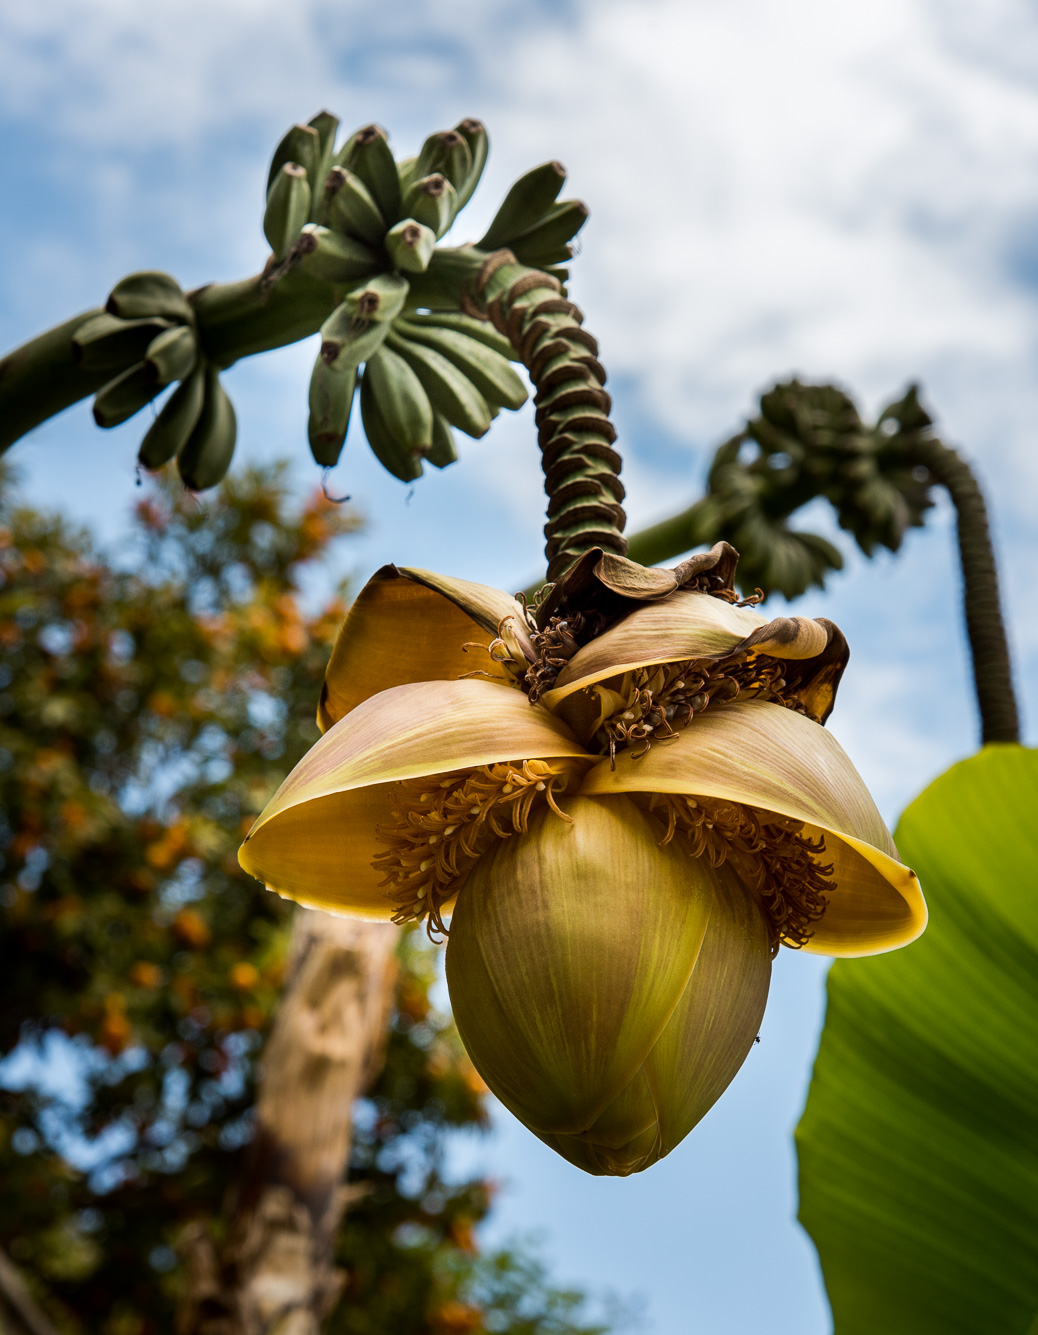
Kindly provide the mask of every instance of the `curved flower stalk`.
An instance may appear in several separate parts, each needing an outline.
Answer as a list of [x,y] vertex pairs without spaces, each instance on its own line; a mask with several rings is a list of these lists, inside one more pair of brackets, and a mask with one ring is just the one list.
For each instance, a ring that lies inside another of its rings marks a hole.
[[922,932],[927,914],[917,880],[901,861],[865,786],[837,742],[823,729],[848,655],[843,635],[827,620],[767,619],[733,591],[736,552],[722,543],[671,571],[649,570],[599,548],[583,554],[535,613],[500,591],[419,571],[384,567],[362,591],[344,624],[328,669],[318,718],[325,734],[288,778],[257,821],[240,852],[241,864],[270,888],[302,903],[366,917],[425,920],[431,932],[448,929],[447,976],[457,1024],[475,1064],[496,1095],[540,1138],[589,1173],[625,1175],[645,1168],[672,1150],[725,1090],[752,1045],[765,1006],[772,958],[780,944],[829,955],[862,956],[904,945]]

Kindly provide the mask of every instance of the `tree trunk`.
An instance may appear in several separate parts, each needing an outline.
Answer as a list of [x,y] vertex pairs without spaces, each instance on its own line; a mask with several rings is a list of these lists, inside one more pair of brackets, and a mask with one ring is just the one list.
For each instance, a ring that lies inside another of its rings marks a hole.
[[187,1295],[178,1326],[183,1335],[316,1335],[342,1289],[342,1278],[333,1265],[334,1238],[349,1198],[344,1182],[351,1141],[353,1104],[381,1070],[396,971],[394,952],[399,932],[393,925],[340,918],[313,909],[296,911],[286,990],[264,1053],[256,1110],[255,1135],[228,1219],[228,1237],[220,1249],[202,1225],[185,1236],[188,1270]]
[[31,1296],[17,1268],[0,1248],[0,1335],[57,1335],[56,1329]]

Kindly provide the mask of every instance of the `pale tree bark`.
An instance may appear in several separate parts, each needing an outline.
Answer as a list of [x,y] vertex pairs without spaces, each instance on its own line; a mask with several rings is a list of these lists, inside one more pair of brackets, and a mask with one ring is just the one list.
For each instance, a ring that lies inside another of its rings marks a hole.
[[32,1297],[19,1271],[4,1251],[0,1248],[0,1335],[57,1335],[57,1330]]
[[344,1182],[351,1141],[353,1104],[381,1071],[396,973],[395,948],[400,930],[389,924],[361,922],[301,908],[296,912],[285,993],[264,1053],[257,1101],[255,1135],[228,1219],[228,1236],[221,1248],[201,1225],[187,1232],[184,1242],[188,1273],[187,1296],[177,1327],[183,1335],[316,1335],[341,1291],[342,1277],[332,1262],[335,1236],[349,1198]]

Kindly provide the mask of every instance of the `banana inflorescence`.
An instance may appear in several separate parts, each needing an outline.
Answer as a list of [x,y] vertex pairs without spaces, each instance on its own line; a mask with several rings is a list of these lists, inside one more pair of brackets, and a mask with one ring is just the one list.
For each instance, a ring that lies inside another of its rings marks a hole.
[[103,428],[119,425],[170,388],[140,446],[139,463],[152,470],[174,460],[187,487],[204,490],[225,476],[237,435],[234,412],[218,374],[241,356],[320,330],[320,345],[310,381],[308,434],[313,459],[326,468],[338,462],[358,390],[363,429],[377,458],[396,477],[408,482],[423,473],[423,460],[441,468],[457,459],[454,430],[480,438],[501,408],[516,409],[526,401],[527,390],[511,364],[518,358],[508,339],[495,330],[475,296],[476,278],[489,253],[507,244],[519,260],[565,281],[572,239],[588,216],[584,204],[558,200],[566,175],[558,162],[545,163],[516,181],[479,243],[457,247],[437,246],[475,190],[487,159],[489,137],[480,121],[469,119],[428,137],[414,157],[397,162],[379,125],[363,126],[336,148],[337,119],[324,111],[305,125],[293,125],[278,144],[269,168],[263,230],[272,252],[259,282],[242,284],[241,308],[219,312],[222,292],[213,286],[186,295],[169,275],[155,272],[132,274],[115,286],[104,311],[84,318],[73,331],[71,353],[85,375],[95,377],[94,417]]

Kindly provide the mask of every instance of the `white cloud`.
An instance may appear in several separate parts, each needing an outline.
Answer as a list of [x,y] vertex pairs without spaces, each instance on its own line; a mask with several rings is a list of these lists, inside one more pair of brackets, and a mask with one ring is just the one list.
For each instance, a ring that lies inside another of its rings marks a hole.
[[[806,0],[588,0],[542,9],[506,3],[375,6],[304,0],[288,10],[271,0],[52,1],[8,6],[0,19],[0,111],[47,151],[48,190],[66,203],[25,235],[7,285],[10,312],[54,312],[95,299],[122,270],[176,253],[185,282],[249,271],[262,257],[257,204],[264,160],[283,126],[328,104],[350,125],[377,117],[406,149],[431,127],[475,111],[489,122],[496,141],[486,184],[461,229],[476,231],[509,180],[533,161],[562,156],[594,211],[573,285],[615,378],[621,437],[638,441],[626,467],[631,513],[638,523],[674,508],[675,441],[701,451],[737,425],[757,391],[777,375],[840,379],[871,409],[919,376],[947,434],[979,460],[1010,548],[1034,556],[1026,525],[1038,475],[1031,423],[1038,418],[1038,250],[1031,241],[1038,200],[1038,27],[1023,1],[878,0],[868,7]],[[504,440],[468,449],[468,481],[445,484],[445,495],[468,499],[477,483],[498,490],[502,514],[517,516],[538,490],[532,470],[514,471],[522,448],[515,430],[498,431]],[[1024,616],[1019,642],[1034,651],[1033,615]],[[666,450],[652,449],[654,425],[668,436]]]
[[[495,140],[486,182],[461,230],[475,236],[508,182],[533,163],[558,156],[593,211],[573,286],[613,376],[621,438],[633,443],[624,472],[636,525],[693,500],[707,447],[731,431],[773,376],[840,377],[870,410],[919,376],[949,438],[977,459],[994,504],[1013,631],[1033,694],[1038,637],[1034,584],[1038,398],[1038,26],[1029,0],[781,0],[594,0],[520,5],[501,0],[363,5],[357,0],[90,0],[10,0],[0,11],[0,118],[10,162],[0,293],[0,341],[11,342],[99,297],[119,274],[141,265],[171,267],[186,283],[241,276],[263,261],[258,202],[267,157],[284,127],[328,105],[349,128],[376,118],[406,152],[428,131],[474,113],[486,119]],[[833,723],[890,817],[936,772],[971,746],[974,728],[947,514],[894,560],[852,567],[800,610],[832,616],[850,635],[854,655]],[[464,446],[461,466],[421,481],[411,503],[352,440],[338,473],[374,520],[354,559],[367,569],[392,558],[508,583],[533,575],[539,546],[540,481],[524,418]],[[80,411],[46,427],[18,456],[29,466],[33,496],[109,519],[132,492],[135,423],[99,441]],[[231,373],[246,455],[302,454],[307,348],[297,348],[244,364]],[[797,1333],[824,1327],[809,1262],[788,1243],[792,1185],[764,1193],[754,1170],[747,1197],[783,1283],[816,1295]],[[786,1055],[788,1117],[753,1124],[752,1142],[762,1162],[787,1164],[787,1133],[809,1066],[815,1009],[778,1009],[768,1017],[802,1044]],[[622,1212],[593,1206],[628,1255],[628,1239],[663,1257],[686,1225],[658,1204],[638,1214],[636,1190]],[[653,1272],[654,1298],[683,1330],[687,1294],[679,1263]],[[674,1207],[666,1166],[653,1179]],[[553,1187],[564,1207],[572,1180],[558,1176]],[[726,1174],[714,1202],[731,1192]]]

